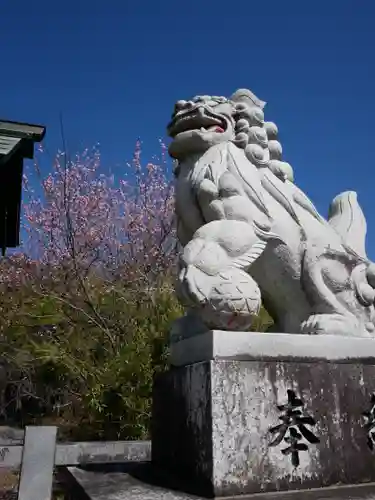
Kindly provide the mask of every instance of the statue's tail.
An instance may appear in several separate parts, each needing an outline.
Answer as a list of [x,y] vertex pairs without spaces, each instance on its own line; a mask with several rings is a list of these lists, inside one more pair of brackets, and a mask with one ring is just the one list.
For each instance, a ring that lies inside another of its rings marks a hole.
[[367,260],[365,245],[365,241],[367,229],[366,219],[360,206],[357,200],[357,194],[352,191],[348,191],[342,193],[335,197],[331,204],[329,209],[328,222],[342,238],[345,246],[350,253],[354,254],[364,260]]

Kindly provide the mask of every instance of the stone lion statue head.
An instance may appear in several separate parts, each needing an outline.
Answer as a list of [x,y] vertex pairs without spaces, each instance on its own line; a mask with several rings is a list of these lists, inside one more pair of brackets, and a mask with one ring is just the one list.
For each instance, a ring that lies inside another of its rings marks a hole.
[[264,121],[263,109],[266,103],[260,100],[249,89],[238,89],[230,98],[204,95],[196,96],[189,100],[179,100],[175,105],[167,131],[172,140],[169,147],[169,154],[178,161],[182,161],[190,156],[202,154],[213,146],[225,142],[232,142],[238,147],[244,150],[248,160],[260,168],[267,167],[271,169],[275,175],[283,179],[293,181],[293,169],[288,163],[281,161],[282,147],[277,140],[278,130],[274,123]]

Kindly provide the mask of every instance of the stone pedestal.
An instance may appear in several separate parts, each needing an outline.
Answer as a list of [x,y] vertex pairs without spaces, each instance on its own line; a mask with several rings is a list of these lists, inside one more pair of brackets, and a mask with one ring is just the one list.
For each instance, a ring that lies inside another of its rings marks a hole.
[[340,484],[354,484],[375,481],[375,453],[372,449],[372,428],[375,434],[375,400],[371,397],[375,389],[375,340],[362,338],[212,331],[173,344],[171,350],[172,369],[155,379],[153,417],[152,460],[155,465],[177,476],[190,492],[204,496],[228,496],[282,490],[315,488]]

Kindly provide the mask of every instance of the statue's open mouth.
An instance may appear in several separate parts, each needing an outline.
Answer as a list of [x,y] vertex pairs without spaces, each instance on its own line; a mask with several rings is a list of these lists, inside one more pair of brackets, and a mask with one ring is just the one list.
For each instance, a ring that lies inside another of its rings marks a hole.
[[189,131],[196,130],[203,132],[210,132],[223,133],[227,127],[226,121],[221,117],[212,113],[205,108],[200,107],[191,111],[182,113],[175,116],[168,126],[168,132],[171,138],[175,138],[178,134]]

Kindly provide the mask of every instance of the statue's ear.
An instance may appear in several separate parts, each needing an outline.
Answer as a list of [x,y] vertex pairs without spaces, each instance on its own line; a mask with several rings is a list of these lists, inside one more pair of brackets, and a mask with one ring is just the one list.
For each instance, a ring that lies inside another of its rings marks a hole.
[[236,103],[242,102],[247,104],[251,106],[251,107],[256,106],[262,109],[262,111],[266,104],[266,102],[259,99],[254,93],[247,89],[238,89],[230,98],[230,100]]

